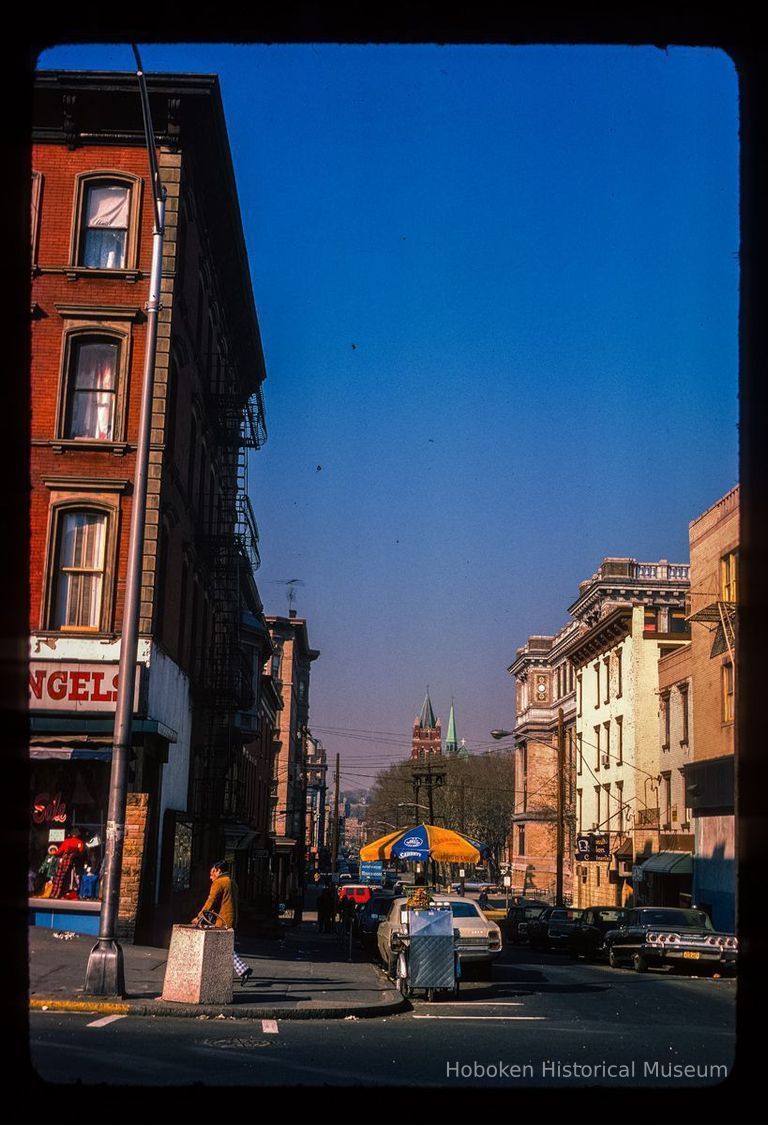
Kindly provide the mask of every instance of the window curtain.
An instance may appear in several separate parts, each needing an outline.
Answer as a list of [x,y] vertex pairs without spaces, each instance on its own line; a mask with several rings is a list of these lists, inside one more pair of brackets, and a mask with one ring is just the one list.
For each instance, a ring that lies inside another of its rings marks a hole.
[[70,418],[67,436],[71,438],[87,438],[109,440],[113,437],[114,411],[117,361],[117,345],[105,343],[82,343],[77,348],[75,358],[75,369],[72,384]]
[[59,572],[55,627],[74,626],[97,628],[100,622],[105,540],[106,536],[106,515],[83,512],[69,512],[64,514],[61,529],[58,574]]
[[129,188],[117,185],[101,185],[89,187],[86,199],[84,265],[90,268],[122,268],[125,263],[125,251],[129,209]]

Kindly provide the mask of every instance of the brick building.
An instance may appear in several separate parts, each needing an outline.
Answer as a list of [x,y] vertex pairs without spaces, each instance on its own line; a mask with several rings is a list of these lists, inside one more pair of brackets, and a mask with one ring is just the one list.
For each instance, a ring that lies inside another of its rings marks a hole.
[[736,675],[739,527],[739,489],[738,485],[690,524],[691,580],[691,645],[692,721],[695,745],[691,762],[685,765],[686,799],[692,812],[695,840],[693,872],[693,896],[695,903],[708,909],[716,927],[731,930],[735,927],[736,859],[734,772],[735,728],[738,683]]
[[514,893],[552,898],[556,889],[557,807],[558,802],[557,787],[558,763],[557,736],[558,711],[562,708],[565,748],[563,894],[571,897],[574,842],[575,760],[575,680],[573,668],[565,653],[568,642],[579,628],[575,622],[570,622],[555,636],[533,636],[517,651],[515,660],[507,671],[515,678],[516,721],[513,733],[515,740],[515,808],[508,848]]
[[[259,675],[272,650],[253,573],[258,565],[257,532],[246,490],[247,448],[258,448],[265,436],[261,388],[265,370],[218,80],[211,76],[153,75],[148,88],[167,205],[151,439],[133,749],[119,924],[121,936],[155,941],[198,904],[212,857],[228,855],[246,887],[258,880],[252,846],[269,801],[252,783],[252,752],[271,773],[272,731],[280,700]],[[32,159],[32,392],[30,694],[32,746],[32,866],[65,831],[77,826],[90,841],[88,864],[98,872],[104,836],[145,341],[153,208],[136,76],[45,71],[36,78]],[[31,903],[34,922],[97,932],[99,901],[37,899]]]
[[290,902],[303,887],[306,863],[306,813],[308,778],[306,763],[308,743],[309,697],[311,664],[321,653],[310,647],[306,620],[298,617],[295,609],[290,609],[288,617],[266,616],[273,649],[271,660],[271,676],[279,686],[284,706],[279,713],[276,734],[276,752],[271,794],[270,827],[273,855],[273,894],[282,902]]
[[415,720],[413,725],[411,758],[416,759],[442,756],[442,741],[440,720],[435,718],[428,689],[420,714]]

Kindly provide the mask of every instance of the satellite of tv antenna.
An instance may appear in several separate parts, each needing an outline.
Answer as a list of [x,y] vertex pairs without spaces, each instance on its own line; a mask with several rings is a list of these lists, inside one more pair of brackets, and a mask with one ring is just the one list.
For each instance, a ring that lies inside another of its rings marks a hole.
[[296,586],[303,586],[305,585],[304,581],[298,578],[290,578],[292,579],[280,580],[272,580],[277,584],[285,585],[287,589],[287,596],[289,611],[294,607],[296,598],[295,589]]

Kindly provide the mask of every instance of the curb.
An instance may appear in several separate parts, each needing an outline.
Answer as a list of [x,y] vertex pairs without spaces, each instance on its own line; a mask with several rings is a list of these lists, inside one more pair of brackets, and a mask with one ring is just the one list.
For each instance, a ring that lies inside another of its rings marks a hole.
[[296,1020],[319,1019],[374,1018],[399,1012],[410,1008],[408,1001],[398,994],[397,1001],[386,1001],[373,1005],[335,1007],[289,1008],[282,1007],[260,1008],[245,1006],[235,1008],[227,1006],[222,1007],[180,1004],[171,1008],[137,1001],[129,1001],[121,1003],[38,998],[29,1000],[29,1010],[84,1012],[170,1018],[207,1018]]

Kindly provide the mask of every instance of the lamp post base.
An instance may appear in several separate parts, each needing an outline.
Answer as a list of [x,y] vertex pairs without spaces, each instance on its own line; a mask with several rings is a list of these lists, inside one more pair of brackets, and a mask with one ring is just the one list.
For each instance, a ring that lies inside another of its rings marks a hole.
[[90,952],[87,968],[84,992],[89,995],[125,998],[125,985],[123,950],[116,940],[100,939]]

